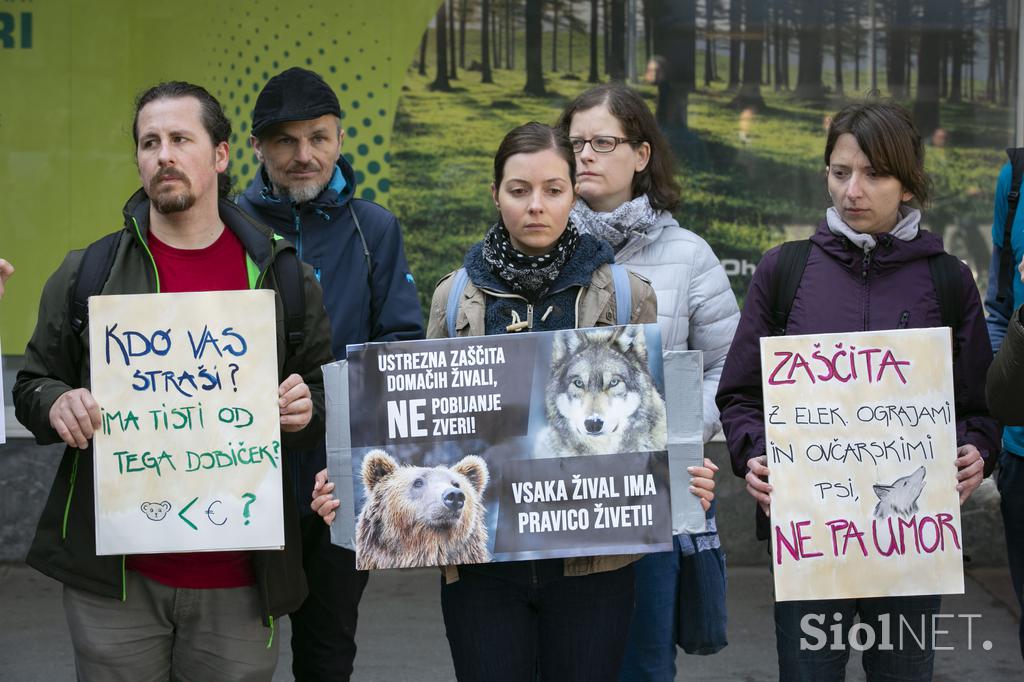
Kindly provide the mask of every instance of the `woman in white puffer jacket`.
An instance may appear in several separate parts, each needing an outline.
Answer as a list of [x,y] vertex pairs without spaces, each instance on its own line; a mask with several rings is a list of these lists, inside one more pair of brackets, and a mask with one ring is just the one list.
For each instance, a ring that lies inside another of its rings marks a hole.
[[[739,318],[739,310],[724,269],[707,242],[679,225],[670,212],[680,200],[672,153],[651,112],[639,94],[624,85],[613,83],[592,88],[575,99],[562,113],[558,125],[568,133],[577,156],[578,199],[570,218],[579,231],[596,235],[613,245],[616,262],[651,281],[658,298],[658,321],[665,350],[699,350],[703,352],[703,434],[705,443],[721,428],[715,398],[721,373]],[[680,560],[687,560],[677,538],[676,551],[649,555],[637,563],[637,603],[631,627],[629,647],[620,680],[675,680],[676,617]],[[713,515],[709,516],[709,534],[681,539],[683,547],[715,548],[719,546]]]

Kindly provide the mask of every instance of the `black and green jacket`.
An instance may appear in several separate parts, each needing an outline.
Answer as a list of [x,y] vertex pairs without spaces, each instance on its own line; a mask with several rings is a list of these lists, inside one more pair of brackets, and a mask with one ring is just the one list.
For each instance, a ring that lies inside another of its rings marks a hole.
[[[85,450],[66,448],[27,557],[27,564],[67,585],[112,598],[124,599],[124,556],[96,556],[92,447]],[[36,327],[25,351],[24,367],[18,374],[13,390],[17,418],[34,436],[40,445],[62,441],[49,423],[49,410],[58,397],[71,389],[90,386],[88,326],[76,335],[70,324],[68,310],[84,251],[72,251],[44,286]],[[314,407],[312,421],[300,432],[281,434],[286,458],[290,448],[312,448],[324,436],[324,395],[321,365],[333,361],[329,323],[322,302],[322,292],[309,266],[303,266],[305,304],[304,339],[291,351],[285,339],[284,314],[280,295],[276,296],[278,380],[294,373],[302,375],[312,394]],[[285,550],[251,552],[253,569],[261,597],[264,623],[271,626],[274,618],[298,609],[307,592],[302,562],[297,511],[291,483],[284,480]],[[138,190],[124,206],[124,233],[120,240],[103,294],[159,293],[161,284],[147,242],[150,203],[143,190]],[[227,200],[219,201],[220,220],[238,237],[246,250],[250,287],[278,290],[271,264],[279,254],[294,247]],[[287,478],[288,467],[282,467],[282,476]]]

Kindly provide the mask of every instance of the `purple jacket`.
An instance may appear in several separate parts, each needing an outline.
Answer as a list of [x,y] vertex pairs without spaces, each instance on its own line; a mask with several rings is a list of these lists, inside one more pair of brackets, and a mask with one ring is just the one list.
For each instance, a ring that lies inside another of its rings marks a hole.
[[[927,257],[944,252],[940,238],[922,229],[912,241],[900,241],[887,234],[879,236],[877,247],[867,255],[848,239],[832,234],[823,222],[811,239],[813,245],[788,319],[787,334],[793,335],[943,326]],[[768,250],[757,267],[724,368],[716,400],[736,476],[745,477],[748,459],[765,454],[764,424],[759,339],[770,334],[770,282],[778,257],[779,247]],[[999,451],[999,425],[989,414],[985,402],[985,379],[992,355],[980,298],[970,270],[961,263],[964,297],[961,327],[955,331],[960,350],[953,365],[958,445],[974,444],[985,458]]]

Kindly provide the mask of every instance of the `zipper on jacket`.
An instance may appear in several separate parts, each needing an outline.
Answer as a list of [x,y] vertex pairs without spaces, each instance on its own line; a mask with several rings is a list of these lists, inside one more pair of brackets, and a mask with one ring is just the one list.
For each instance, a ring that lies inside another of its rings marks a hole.
[[272,647],[275,631],[275,625],[273,615],[268,617],[269,622],[269,626],[270,632],[266,647],[268,650]]
[[535,590],[538,588],[539,584],[536,567],[536,561],[531,559],[530,564],[530,569],[531,573],[530,582],[531,588]]
[[866,331],[869,329],[869,295],[868,278],[871,256],[871,251],[864,252],[862,271],[863,297],[863,330]]
[[300,262],[302,259],[302,246],[301,223],[301,219],[299,213],[296,209],[294,203],[292,206],[293,221],[297,234],[296,243],[296,247]]
[[77,477],[77,470],[79,461],[80,451],[76,449],[72,465],[72,469],[63,518],[61,532],[61,539],[65,540],[67,536],[67,525],[74,488]]
[[127,593],[126,582],[126,555],[122,555],[121,569],[122,577],[122,592],[121,601],[126,602]]
[[906,329],[908,325],[910,316],[910,312],[906,310],[901,313],[897,329]]
[[137,238],[143,247],[150,260],[153,270],[156,282],[156,293],[160,293],[161,291],[159,275],[155,260],[145,240],[141,235],[141,231],[135,218],[132,216],[132,221],[134,226]]

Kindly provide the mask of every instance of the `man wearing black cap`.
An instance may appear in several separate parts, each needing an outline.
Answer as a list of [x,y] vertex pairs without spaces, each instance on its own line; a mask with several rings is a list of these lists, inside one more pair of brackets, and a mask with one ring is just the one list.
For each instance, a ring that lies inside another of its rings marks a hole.
[[[392,213],[372,202],[356,199],[355,173],[340,153],[343,136],[338,98],[318,73],[292,67],[270,79],[258,97],[253,113],[251,142],[262,167],[237,203],[296,245],[300,259],[311,265],[324,290],[324,302],[331,322],[334,358],[344,359],[347,344],[423,338],[423,324],[416,289],[406,261],[399,223]],[[293,672],[297,680],[347,680],[352,672],[358,603],[367,580],[367,573],[355,571],[354,553],[330,544],[328,529],[308,507],[315,474],[327,465],[323,443],[317,450],[290,459],[302,514],[304,563],[310,594],[300,609],[292,614]]]

